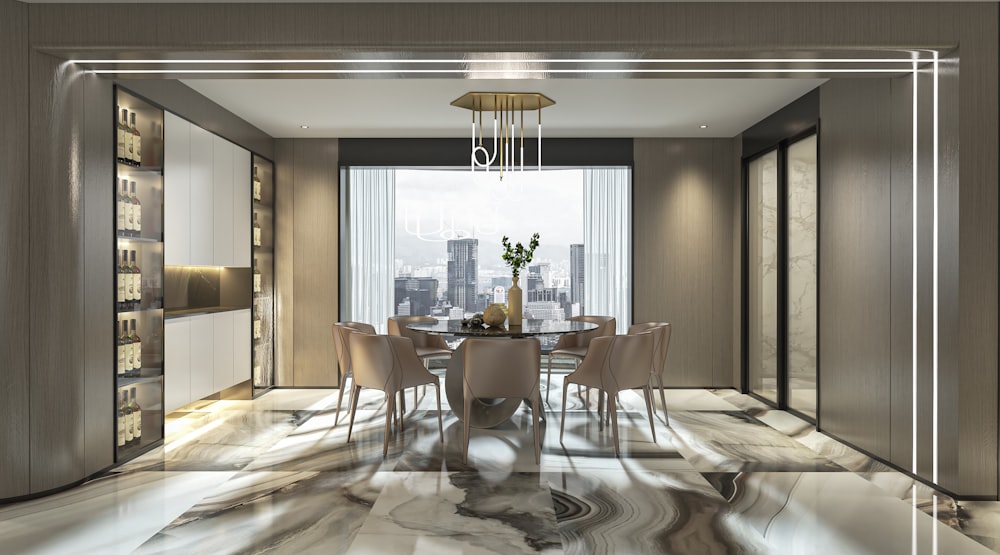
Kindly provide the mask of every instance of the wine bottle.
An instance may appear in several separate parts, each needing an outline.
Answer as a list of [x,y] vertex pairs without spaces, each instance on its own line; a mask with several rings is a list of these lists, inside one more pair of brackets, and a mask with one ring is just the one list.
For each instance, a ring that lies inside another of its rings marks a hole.
[[139,235],[141,231],[141,203],[136,192],[136,181],[130,181],[131,189],[130,201],[132,205],[133,217],[133,229],[136,235]]
[[136,319],[131,319],[131,333],[130,337],[133,353],[133,367],[132,376],[136,377],[140,375],[142,368],[142,348],[141,339],[138,333]]
[[117,267],[117,303],[122,304],[128,300],[126,297],[127,286],[126,282],[128,273],[127,255],[127,251],[123,249],[121,261]]
[[142,430],[142,410],[137,401],[136,394],[136,388],[132,387],[130,391],[130,404],[133,416],[133,432],[134,442],[137,444],[141,442]]
[[131,260],[128,264],[128,272],[126,276],[126,300],[130,302],[138,300],[140,297],[138,280],[139,282],[139,271],[135,262],[135,250],[131,250]]
[[125,122],[127,121],[127,109],[121,109],[121,118],[118,122],[117,129],[117,161],[121,163],[128,163],[128,159],[126,157],[126,134],[127,126]]
[[124,406],[123,413],[124,411],[125,443],[127,445],[131,445],[134,440],[134,421],[131,406],[128,402],[128,391],[122,391],[122,403]]
[[132,375],[135,367],[134,364],[134,351],[131,336],[128,330],[128,320],[123,320],[123,335],[121,339],[125,349],[125,355],[126,359],[125,366],[125,374],[127,378]]
[[261,228],[258,222],[257,214],[258,213],[254,212],[253,217],[253,233],[252,238],[253,242],[253,246],[260,247],[262,243],[261,238]]
[[254,312],[253,327],[253,339],[258,340],[262,338],[262,321],[259,313],[256,309]]
[[253,173],[252,197],[254,201],[262,201],[262,185],[260,179],[258,175],[258,167],[254,165]]
[[133,148],[133,156],[132,160],[134,166],[139,167],[141,164],[141,135],[136,124],[136,114],[133,110],[131,114],[131,122],[130,129],[132,134]]
[[257,260],[258,259],[254,258],[253,263],[253,293],[256,294],[260,293],[262,290],[262,277],[260,272],[257,266]]
[[122,179],[123,185],[121,191],[117,194],[116,211],[116,230],[120,233],[126,230],[125,224],[126,220],[126,211],[127,193],[124,186],[126,180]]
[[119,402],[117,413],[117,447],[121,448],[125,446],[125,407],[124,394]]
[[125,322],[119,321],[116,324],[116,335],[115,337],[117,345],[117,377],[121,378],[126,376],[126,359],[125,346],[122,340],[123,335],[122,328]]
[[135,229],[135,206],[128,191],[128,182],[127,178],[122,178],[122,184],[124,199],[123,198],[125,213],[125,229],[128,235],[132,235],[132,233]]
[[124,122],[125,130],[125,147],[126,163],[131,166],[135,166],[134,157],[134,135],[126,114],[126,118]]

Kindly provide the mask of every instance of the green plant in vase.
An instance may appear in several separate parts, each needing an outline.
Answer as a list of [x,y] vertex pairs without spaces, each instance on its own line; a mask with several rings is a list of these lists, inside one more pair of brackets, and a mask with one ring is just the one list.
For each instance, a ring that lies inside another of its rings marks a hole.
[[504,250],[502,258],[507,265],[511,267],[512,276],[515,281],[519,278],[520,270],[532,261],[534,251],[538,247],[540,235],[537,232],[532,235],[527,249],[519,242],[512,246],[507,236],[503,236],[502,243]]
[[502,259],[512,270],[512,285],[508,292],[508,322],[510,326],[521,326],[523,317],[522,302],[522,291],[518,284],[520,271],[532,261],[534,250],[538,247],[540,235],[536,232],[532,236],[527,248],[520,242],[512,246],[507,236],[502,237],[502,244],[504,248]]

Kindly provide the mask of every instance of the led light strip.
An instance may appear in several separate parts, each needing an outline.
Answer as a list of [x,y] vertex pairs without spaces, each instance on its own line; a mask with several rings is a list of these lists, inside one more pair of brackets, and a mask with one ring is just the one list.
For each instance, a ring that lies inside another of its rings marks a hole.
[[912,262],[912,349],[911,353],[912,363],[912,470],[913,474],[918,474],[918,347],[918,227],[918,97],[918,86],[919,76],[917,63],[913,62],[912,104]]
[[933,475],[932,481],[937,485],[939,477],[939,429],[938,425],[939,413],[939,276],[939,166],[938,160],[939,148],[939,114],[938,110],[939,96],[938,78],[939,64],[937,52],[934,52],[933,71],[933,218],[933,357]]
[[734,63],[887,63],[932,62],[933,58],[919,58],[838,58],[834,59],[814,58],[770,58],[760,59],[742,58],[716,59],[712,58],[690,59],[637,59],[633,58],[615,59],[468,59],[461,58],[447,59],[275,59],[93,59],[71,60],[72,63],[89,64],[169,64],[178,63],[201,64],[273,64],[286,63],[309,64],[419,64],[442,63],[467,64],[484,63],[509,64],[521,63],[526,64],[551,63],[608,64],[636,63],[643,64]]
[[735,74],[771,74],[824,73],[880,73],[910,71],[906,68],[866,68],[848,69],[841,68],[821,69],[760,69],[756,68],[738,69],[731,68],[715,69],[601,69],[597,68],[585,69],[397,69],[238,69],[101,69],[89,70],[96,74],[334,74],[351,75],[374,74],[456,74],[460,75],[477,74],[503,74],[508,77],[524,74],[538,75],[557,74],[718,74],[722,73]]

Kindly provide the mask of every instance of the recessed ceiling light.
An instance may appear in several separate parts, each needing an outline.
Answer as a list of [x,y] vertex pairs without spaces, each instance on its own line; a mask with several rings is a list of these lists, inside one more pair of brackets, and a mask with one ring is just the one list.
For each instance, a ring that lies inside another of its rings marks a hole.
[[703,124],[698,127],[701,129],[706,129],[708,126],[704,124]]
[[310,127],[307,125],[300,125],[300,128],[303,129],[307,129]]

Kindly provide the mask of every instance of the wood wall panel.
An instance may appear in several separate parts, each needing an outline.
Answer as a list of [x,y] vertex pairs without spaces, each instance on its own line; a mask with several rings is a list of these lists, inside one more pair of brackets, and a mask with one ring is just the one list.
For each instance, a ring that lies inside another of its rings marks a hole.
[[1000,25],[1000,4],[992,3],[990,16],[964,23],[973,36],[993,36],[993,41],[982,45],[963,41],[959,74],[957,52],[945,57],[941,65],[941,93],[946,100],[941,107],[942,180],[959,189],[953,192],[953,210],[945,216],[945,222],[957,236],[957,275],[950,276],[949,287],[958,287],[952,293],[958,302],[959,313],[954,317],[957,327],[953,354],[958,365],[957,375],[953,375],[954,392],[942,410],[955,417],[954,427],[958,441],[950,452],[959,457],[955,478],[942,482],[953,491],[997,495],[1000,491],[1000,468],[997,464],[998,446],[998,349],[998,260],[1000,233],[998,218],[1000,179],[998,156],[1000,149],[998,91],[1000,82],[994,73],[981,68],[1000,68],[998,29]]
[[275,141],[275,163],[274,167],[275,209],[274,229],[275,235],[275,269],[275,386],[289,386],[294,384],[294,284],[294,223],[295,219],[294,202],[295,167],[294,158],[295,141],[291,139],[280,139]]
[[831,80],[821,87],[820,196],[820,361],[819,391],[823,429],[881,457],[890,457],[890,227],[890,87],[887,79],[847,80]]
[[712,323],[710,331],[712,335],[713,373],[712,385],[716,387],[738,387],[738,356],[734,358],[731,346],[738,341],[739,335],[734,335],[733,320],[738,297],[734,295],[734,286],[740,284],[739,265],[733,266],[734,255],[739,253],[740,237],[739,228],[735,226],[734,215],[738,208],[740,178],[737,139],[719,139],[713,141],[711,165],[713,171],[712,220]]
[[30,250],[29,215],[26,208],[29,204],[29,151],[24,136],[29,124],[29,93],[23,84],[28,82],[29,74],[27,32],[27,5],[11,0],[0,0],[0,67],[5,68],[6,78],[0,80],[0,143],[0,216],[0,301],[4,314],[0,321],[0,402],[5,416],[0,422],[0,499],[28,494],[30,461],[29,452],[29,322],[30,308],[28,294],[31,265]]
[[114,265],[114,252],[110,238],[114,236],[114,211],[113,124],[115,117],[112,101],[113,91],[112,82],[91,73],[84,76],[84,133],[83,180],[84,232],[85,236],[84,259],[85,322],[96,323],[84,327],[84,366],[85,475],[92,475],[112,465],[115,451],[115,424],[112,414],[116,359],[112,324],[114,320],[113,276],[108,272]]
[[[82,74],[56,58],[33,51],[30,58],[31,111],[32,115],[29,142],[31,150],[29,211],[31,236],[30,268],[33,275],[28,295],[31,306],[29,347],[31,360],[30,399],[31,492],[46,491],[80,479],[84,476],[85,413],[84,408],[84,264],[83,181],[81,172],[83,115]],[[108,264],[109,278],[103,288],[111,288],[110,269]],[[95,325],[112,325],[110,320]],[[105,243],[111,245],[110,235]]]
[[336,139],[299,139],[294,141],[294,175],[293,198],[295,215],[293,233],[293,272],[294,303],[293,326],[294,371],[293,384],[286,385],[338,387],[336,357],[333,347],[330,326],[339,319],[339,229],[339,171]]
[[912,470],[912,443],[913,339],[913,289],[912,285],[913,257],[913,148],[912,144],[913,84],[912,75],[891,80],[891,214],[890,307],[891,319],[890,342],[890,428],[891,440],[889,460],[903,469]]
[[671,386],[694,387],[733,387],[732,331],[733,273],[732,269],[734,189],[731,158],[734,153],[732,140],[693,139],[635,139],[633,186],[633,218],[634,317],[635,321],[669,321],[673,325],[665,382]]

